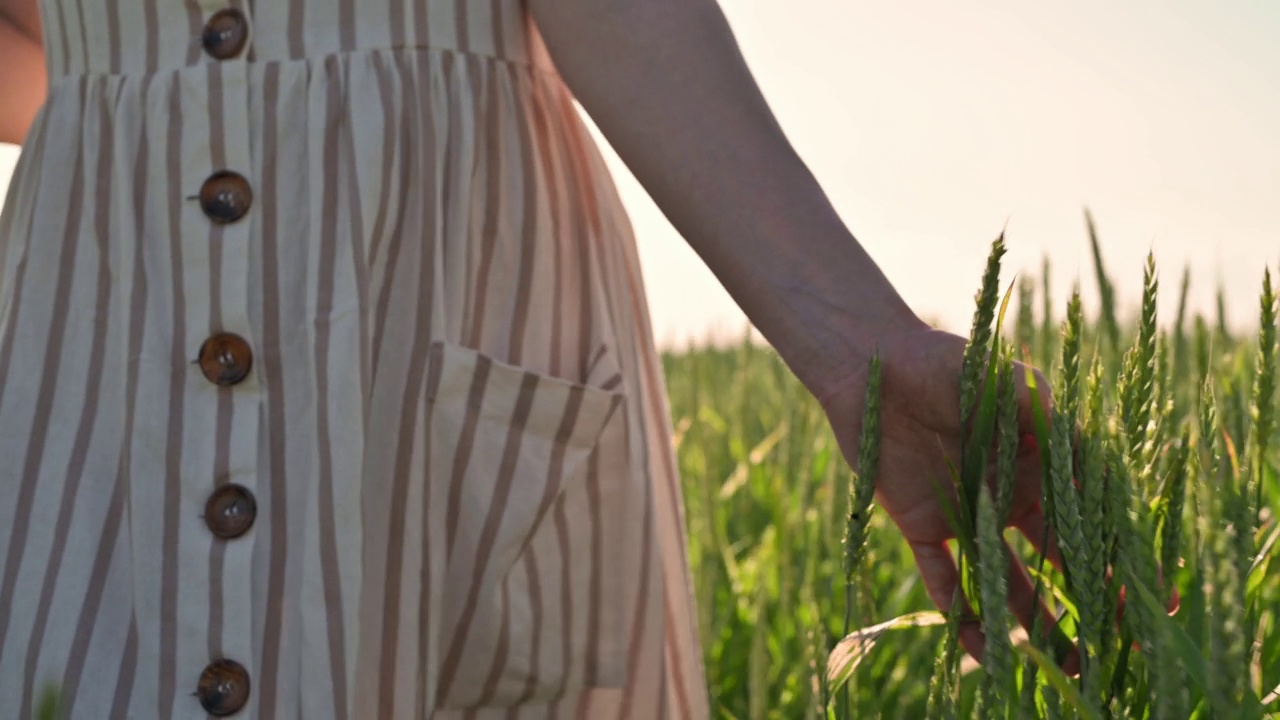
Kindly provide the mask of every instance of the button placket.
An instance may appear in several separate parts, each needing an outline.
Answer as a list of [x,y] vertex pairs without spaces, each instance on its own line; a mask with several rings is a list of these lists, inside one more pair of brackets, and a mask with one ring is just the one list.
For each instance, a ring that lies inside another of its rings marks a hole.
[[202,227],[192,227],[192,242],[201,245],[195,256],[219,263],[220,272],[208,280],[217,283],[216,306],[203,318],[209,331],[196,348],[195,364],[200,372],[192,378],[209,390],[201,396],[223,409],[230,403],[229,465],[217,482],[193,481],[192,490],[199,488],[203,534],[222,547],[219,578],[222,626],[218,655],[205,658],[206,667],[185,668],[188,699],[192,693],[209,715],[219,717],[236,714],[250,705],[253,668],[253,560],[258,530],[258,451],[261,395],[250,310],[250,288],[255,168],[250,151],[252,141],[249,111],[248,50],[252,26],[246,12],[226,7],[225,0],[199,0],[207,19],[199,40],[208,59],[208,99],[201,108],[210,117],[209,137],[197,139],[196,146],[210,149],[194,160],[203,169],[196,200]]

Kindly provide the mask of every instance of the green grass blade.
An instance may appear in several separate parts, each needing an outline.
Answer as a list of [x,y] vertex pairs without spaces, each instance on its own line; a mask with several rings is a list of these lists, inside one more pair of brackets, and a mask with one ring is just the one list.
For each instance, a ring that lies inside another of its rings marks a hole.
[[1075,685],[1049,656],[1031,644],[1023,644],[1018,646],[1018,650],[1023,653],[1033,661],[1050,684],[1084,720],[1102,720],[1102,716],[1086,703],[1081,696]]

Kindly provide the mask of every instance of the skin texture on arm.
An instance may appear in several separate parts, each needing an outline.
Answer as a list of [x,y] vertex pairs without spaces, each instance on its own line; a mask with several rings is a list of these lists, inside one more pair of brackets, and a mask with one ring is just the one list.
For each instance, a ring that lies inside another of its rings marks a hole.
[[45,98],[47,79],[40,22],[36,0],[0,0],[0,142],[21,144],[34,117]]
[[[875,495],[912,548],[925,589],[939,608],[950,608],[958,586],[958,570],[947,544],[954,537],[933,483],[950,488],[947,460],[957,464],[960,450],[959,383],[966,338],[928,328],[911,310],[839,218],[816,181],[784,135],[749,70],[716,0],[528,0],[528,5],[565,83],[654,201],[821,404],[849,463],[855,463],[868,360],[877,351],[882,359],[880,462]],[[1026,447],[1020,454],[1009,523],[1039,546],[1044,530],[1038,451]],[[1019,562],[1010,562],[1009,606],[1028,631],[1037,610],[1031,578]],[[1015,364],[1021,436],[1032,430],[1032,398],[1025,382],[1025,367]],[[962,622],[959,641],[979,659],[985,643],[979,626]],[[1052,400],[1042,376],[1036,384],[1045,409]],[[1039,608],[1047,633],[1055,620],[1042,603]],[[1051,536],[1047,553],[1055,564],[1060,561]]]
[[748,69],[719,6],[711,0],[530,0],[529,6],[567,85],[650,195],[802,381],[817,392],[865,364],[874,339],[888,330],[923,326],[839,218],[817,182],[787,140]]

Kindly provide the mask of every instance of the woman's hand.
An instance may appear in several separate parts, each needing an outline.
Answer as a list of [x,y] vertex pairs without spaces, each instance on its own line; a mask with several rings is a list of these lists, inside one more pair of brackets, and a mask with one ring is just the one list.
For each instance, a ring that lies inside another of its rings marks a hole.
[[[961,434],[959,381],[966,341],[963,337],[925,327],[883,337],[877,345],[882,364],[880,453],[876,493],[879,504],[895,523],[910,546],[928,594],[940,610],[947,611],[958,588],[959,575],[947,541],[956,537],[937,494],[940,487],[955,502],[954,482],[945,461],[959,468]],[[1040,501],[1040,455],[1033,441],[1019,448],[1015,483],[1008,522],[1039,548],[1047,525]],[[866,371],[853,371],[818,395],[845,455],[852,464],[856,458],[864,401]],[[1023,565],[1009,550],[1009,608],[1029,633],[1036,606],[1034,587]],[[1015,376],[1018,380],[1019,437],[1032,437],[1032,400],[1024,381],[1026,368],[1015,363]],[[962,609],[968,619],[960,625],[959,640],[967,652],[981,660],[985,639],[968,608]],[[1036,382],[1046,414],[1051,403],[1042,377]],[[1056,621],[1042,602],[1042,628],[1052,628]],[[1050,542],[1050,560],[1058,563],[1057,555]],[[1074,658],[1063,668],[1073,672]]]
[[[820,185],[788,141],[754,79],[717,0],[653,1],[530,0],[529,6],[560,75],[635,177],[795,374],[821,400],[849,458],[855,459],[868,353],[878,343],[883,363],[883,434],[878,498],[909,540],[930,595],[940,607],[947,607],[957,583],[957,571],[944,542],[952,534],[930,483],[951,487],[943,456],[958,459],[960,435],[958,383],[965,339],[931,330],[917,318],[834,209]],[[1035,452],[1021,458],[1011,519],[1038,542],[1043,523]],[[1010,597],[1020,621],[1028,625],[1033,613],[1030,582],[1020,565],[1011,562]],[[982,634],[970,624],[961,629],[966,650],[980,657]],[[1031,418],[1025,392],[1021,398],[1024,420]]]

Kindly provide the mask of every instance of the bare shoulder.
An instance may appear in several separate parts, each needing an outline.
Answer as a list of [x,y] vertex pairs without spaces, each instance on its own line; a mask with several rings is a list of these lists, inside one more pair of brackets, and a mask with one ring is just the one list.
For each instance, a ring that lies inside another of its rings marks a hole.
[[6,20],[22,33],[37,41],[41,40],[41,27],[38,4],[38,0],[0,0],[0,19]]

